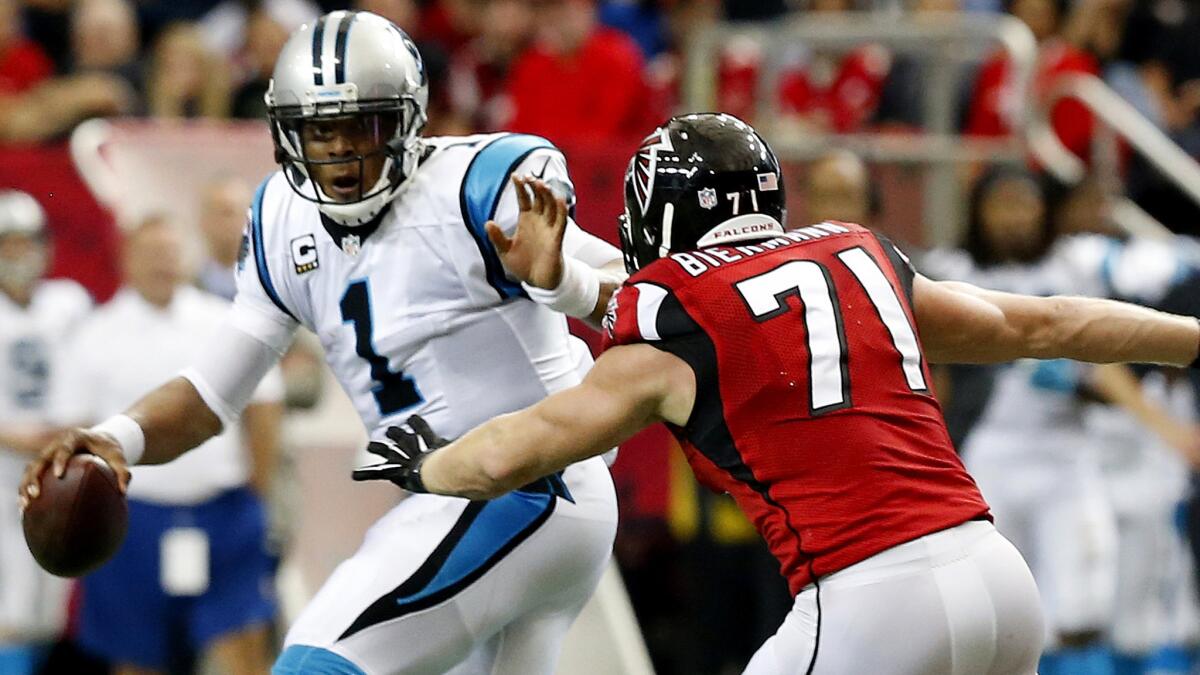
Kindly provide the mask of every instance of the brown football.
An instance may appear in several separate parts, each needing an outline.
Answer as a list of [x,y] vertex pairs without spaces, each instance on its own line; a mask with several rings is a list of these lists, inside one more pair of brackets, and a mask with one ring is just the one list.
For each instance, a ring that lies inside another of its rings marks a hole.
[[80,576],[97,568],[111,557],[121,545],[127,529],[128,513],[125,497],[121,494],[115,472],[99,457],[89,454],[76,454],[70,458],[62,478],[56,478],[50,468],[44,471],[40,480],[40,496],[29,503],[23,517],[23,526],[26,542],[35,559],[47,571],[57,576],[72,577]]

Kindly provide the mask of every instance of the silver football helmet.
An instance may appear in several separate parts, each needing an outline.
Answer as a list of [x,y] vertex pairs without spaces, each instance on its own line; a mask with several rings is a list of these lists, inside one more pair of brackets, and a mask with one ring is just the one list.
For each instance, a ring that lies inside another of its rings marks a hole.
[[[345,226],[356,226],[368,222],[383,210],[415,170],[423,147],[418,138],[426,122],[428,84],[423,62],[415,44],[401,29],[383,17],[362,11],[334,11],[295,31],[280,52],[265,99],[278,161],[295,193],[316,203],[324,215]],[[329,132],[316,130],[323,122],[353,120],[356,135],[370,140],[371,150],[341,150],[322,157],[311,157],[305,141]],[[372,185],[364,185],[368,163],[382,160],[382,172]],[[321,186],[318,173],[336,172],[333,195]]]
[[16,190],[0,190],[0,239],[13,235],[27,238],[37,242],[32,249],[23,248],[16,258],[6,253],[0,256],[0,288],[25,288],[43,275],[48,263],[48,252],[44,244],[45,226],[45,214],[39,203],[27,193]]

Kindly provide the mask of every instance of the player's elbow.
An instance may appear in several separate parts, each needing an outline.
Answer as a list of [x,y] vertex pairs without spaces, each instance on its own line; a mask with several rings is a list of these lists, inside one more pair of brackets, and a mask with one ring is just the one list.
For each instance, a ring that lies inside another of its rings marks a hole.
[[1020,315],[1014,323],[1014,331],[1020,344],[1021,356],[1036,358],[1058,358],[1064,356],[1069,350],[1073,336],[1071,316],[1071,306],[1067,298],[1057,297],[1049,297],[1040,299]]
[[497,450],[485,454],[480,460],[480,470],[484,479],[477,492],[485,499],[495,498],[520,487],[529,481],[522,478],[528,474],[528,469],[516,454]]

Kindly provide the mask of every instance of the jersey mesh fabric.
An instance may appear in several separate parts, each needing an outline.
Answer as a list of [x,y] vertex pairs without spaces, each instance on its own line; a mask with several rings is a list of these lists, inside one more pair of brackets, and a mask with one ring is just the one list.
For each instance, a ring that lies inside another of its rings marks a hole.
[[[794,233],[761,246],[706,249],[708,260],[721,263],[693,276],[685,265],[670,258],[659,260],[632,277],[617,295],[610,318],[609,344],[645,342],[683,358],[697,374],[697,402],[687,426],[673,429],[699,479],[713,489],[730,493],[766,539],[794,593],[813,581],[900,543],[986,515],[989,510],[949,440],[939,405],[925,387],[930,378],[922,357],[915,391],[902,366],[901,353],[864,286],[837,254],[860,247],[881,270],[911,326],[911,270],[891,247],[860,226],[837,225],[827,231],[810,228],[814,237]],[[797,261],[820,264],[842,319],[842,403],[811,410],[809,333],[804,308],[796,289],[775,294],[789,309],[756,319],[735,284]]]

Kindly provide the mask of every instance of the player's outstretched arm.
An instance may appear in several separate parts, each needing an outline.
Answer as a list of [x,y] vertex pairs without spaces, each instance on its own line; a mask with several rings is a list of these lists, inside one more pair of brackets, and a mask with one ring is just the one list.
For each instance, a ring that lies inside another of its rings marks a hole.
[[643,344],[614,347],[604,353],[581,384],[551,396],[525,410],[495,418],[448,445],[427,455],[419,469],[426,491],[479,499],[493,498],[562,469],[579,460],[604,453],[651,424],[663,420],[682,425],[687,422],[695,397],[695,381],[691,368],[679,358]]
[[[222,427],[220,419],[208,407],[189,380],[179,377],[168,382],[144,397],[126,411],[120,424],[140,427],[145,450],[140,463],[155,464],[167,462],[219,433]],[[96,454],[116,472],[122,492],[127,489],[130,474],[126,448],[117,440],[121,433],[106,430],[103,426],[90,429],[78,428],[68,430],[56,436],[27,467],[19,493],[23,506],[39,496],[39,475],[48,469],[61,478],[71,455],[81,453]]]
[[1200,348],[1200,324],[1193,318],[1168,314],[1135,305],[1110,300],[1076,297],[1034,297],[990,291],[958,282],[937,282],[918,275],[913,285],[913,308],[926,357],[933,363],[991,363],[1023,358],[1065,358],[1094,363],[1128,362],[1186,366],[1196,361]]

